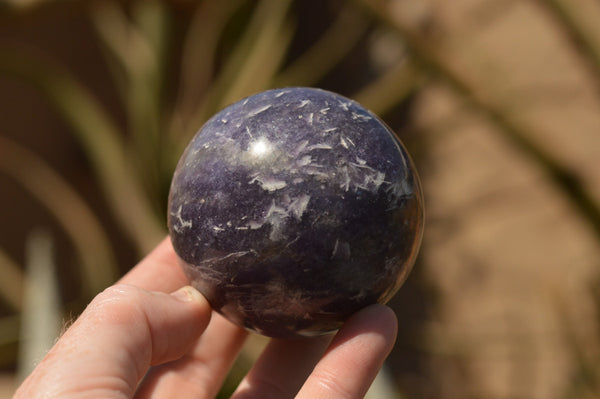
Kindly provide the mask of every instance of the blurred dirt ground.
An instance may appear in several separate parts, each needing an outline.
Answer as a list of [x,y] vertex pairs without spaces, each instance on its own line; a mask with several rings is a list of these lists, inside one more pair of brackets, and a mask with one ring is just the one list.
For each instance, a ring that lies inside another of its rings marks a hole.
[[[423,174],[428,210],[424,254],[428,277],[439,288],[439,319],[430,324],[428,340],[429,349],[440,355],[431,367],[439,371],[440,390],[449,398],[560,398],[573,377],[575,364],[566,334],[569,329],[585,343],[586,350],[597,351],[597,320],[590,292],[599,275],[600,249],[591,229],[576,213],[563,194],[549,182],[544,172],[484,121],[466,112],[451,94],[439,87],[425,90],[417,105],[418,124],[425,134],[429,149],[429,164]],[[600,201],[600,102],[587,71],[551,21],[533,1],[524,1],[438,0],[431,3],[441,34],[450,38],[447,48],[458,70],[491,90],[487,94],[497,99],[518,118],[536,129],[535,142],[581,175]],[[599,33],[600,3],[581,0],[568,4],[585,23],[584,28]]]

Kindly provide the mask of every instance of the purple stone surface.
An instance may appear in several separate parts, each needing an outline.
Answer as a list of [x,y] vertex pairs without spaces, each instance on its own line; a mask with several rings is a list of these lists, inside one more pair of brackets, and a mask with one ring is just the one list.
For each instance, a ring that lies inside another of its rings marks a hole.
[[168,206],[168,224],[173,245],[185,272],[195,287],[207,297],[213,308],[238,325],[272,337],[287,338],[318,335],[337,330],[350,315],[369,304],[387,302],[399,289],[413,266],[420,245],[423,228],[423,201],[419,180],[409,155],[390,129],[376,116],[354,101],[330,92],[308,88],[285,88],[259,93],[225,108],[208,121],[191,141],[181,158],[173,177]]

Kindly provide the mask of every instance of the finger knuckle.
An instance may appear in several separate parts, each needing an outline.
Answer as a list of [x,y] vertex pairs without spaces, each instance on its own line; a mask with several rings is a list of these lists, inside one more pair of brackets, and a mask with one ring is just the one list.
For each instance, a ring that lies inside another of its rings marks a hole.
[[88,313],[105,321],[113,321],[118,323],[124,321],[130,321],[138,317],[141,312],[139,305],[142,293],[140,289],[133,286],[122,284],[117,284],[106,289],[95,297],[88,309]]

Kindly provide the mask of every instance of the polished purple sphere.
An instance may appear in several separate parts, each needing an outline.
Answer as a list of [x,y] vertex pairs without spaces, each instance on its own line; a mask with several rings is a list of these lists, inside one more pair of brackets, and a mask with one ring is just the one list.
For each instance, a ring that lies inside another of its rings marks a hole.
[[168,223],[173,246],[192,285],[205,295],[214,309],[236,324],[268,336],[283,338],[320,335],[338,329],[351,314],[370,304],[387,302],[399,289],[415,262],[423,231],[423,202],[419,179],[409,155],[391,130],[376,116],[354,101],[331,92],[309,88],[286,88],[263,92],[244,99],[220,111],[205,124],[188,145],[173,176],[168,207]]

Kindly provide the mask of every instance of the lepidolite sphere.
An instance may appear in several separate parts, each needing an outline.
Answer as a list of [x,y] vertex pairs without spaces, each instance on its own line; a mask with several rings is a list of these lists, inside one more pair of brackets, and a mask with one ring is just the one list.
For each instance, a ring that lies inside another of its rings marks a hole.
[[191,141],[181,158],[173,177],[168,206],[168,222],[173,246],[192,285],[205,295],[214,309],[236,324],[268,336],[284,338],[319,335],[338,329],[351,314],[370,304],[387,302],[397,291],[413,266],[420,244],[423,227],[423,202],[419,180],[409,155],[390,129],[376,116],[354,101],[330,92],[308,88],[286,88],[259,93],[225,108],[209,120]]

